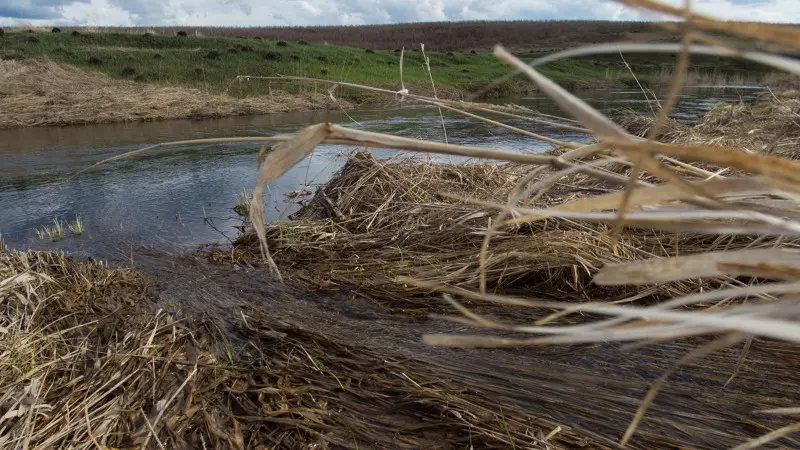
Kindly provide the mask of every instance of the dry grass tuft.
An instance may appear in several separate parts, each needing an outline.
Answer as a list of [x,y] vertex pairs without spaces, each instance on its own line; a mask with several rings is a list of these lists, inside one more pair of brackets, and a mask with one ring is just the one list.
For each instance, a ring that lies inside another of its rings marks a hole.
[[275,91],[272,96],[237,99],[229,96],[208,94],[199,90],[172,86],[158,86],[130,81],[113,80],[100,73],[83,71],[77,68],[48,61],[0,61],[0,128],[8,128],[29,126],[142,121],[188,118],[207,118],[329,108],[331,104],[326,95],[309,93],[296,95]]
[[[393,307],[415,303],[428,306],[437,293],[397,281],[398,276],[470,289],[479,288],[478,252],[494,211],[463,203],[463,198],[500,203],[526,173],[524,166],[516,164],[497,165],[492,163],[449,165],[404,158],[378,162],[365,153],[355,153],[337,176],[318,190],[314,198],[295,215],[293,221],[267,224],[265,236],[282,271],[318,290],[352,292],[389,302]],[[633,294],[637,289],[604,287],[592,283],[592,277],[606,264],[696,253],[717,249],[768,248],[777,241],[744,236],[711,236],[693,233],[673,233],[644,228],[628,229],[621,235],[616,250],[612,248],[608,225],[553,219],[507,225],[496,231],[488,260],[487,275],[491,292],[573,300],[614,300]],[[589,198],[592,194],[607,192],[607,187],[586,188],[585,176],[575,175],[560,180],[548,193],[523,205],[527,208],[544,208]],[[649,291],[649,295],[663,298],[721,285],[723,280],[706,280],[665,284]],[[251,263],[259,263],[258,240],[253,233],[240,237],[234,252],[218,252],[217,259],[242,258]],[[539,181],[553,173],[543,171]]]
[[[742,151],[774,155],[790,159],[800,159],[800,153],[797,149],[800,144],[800,100],[794,90],[776,94],[764,93],[764,101],[726,105],[718,105],[703,116],[697,125],[689,126],[672,119],[659,131],[658,140],[668,143],[715,145],[738,149]],[[654,118],[628,111],[620,115],[619,123],[632,134],[643,137],[650,131],[654,123]]]

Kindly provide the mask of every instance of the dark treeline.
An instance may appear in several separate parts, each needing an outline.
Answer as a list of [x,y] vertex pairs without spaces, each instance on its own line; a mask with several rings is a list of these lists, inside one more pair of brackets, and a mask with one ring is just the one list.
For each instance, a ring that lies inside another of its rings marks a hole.
[[476,22],[436,22],[387,25],[296,27],[256,27],[246,28],[224,27],[167,27],[145,28],[109,28],[101,31],[140,32],[152,31],[161,34],[175,34],[182,31],[192,35],[257,38],[301,42],[318,43],[375,49],[418,48],[421,42],[434,50],[455,51],[487,51],[499,43],[518,51],[550,50],[588,43],[614,42],[623,39],[646,40],[675,40],[674,36],[664,30],[656,23],[637,22],[583,21],[530,21]]

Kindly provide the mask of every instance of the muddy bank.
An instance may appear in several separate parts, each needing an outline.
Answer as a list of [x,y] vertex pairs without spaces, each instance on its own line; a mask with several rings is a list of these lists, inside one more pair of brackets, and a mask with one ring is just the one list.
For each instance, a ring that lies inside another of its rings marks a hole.
[[[224,95],[209,94],[199,90],[176,86],[161,86],[131,81],[113,80],[98,72],[85,72],[70,65],[61,65],[48,61],[27,60],[23,61],[0,61],[0,128],[10,128],[32,126],[84,124],[195,118],[212,118],[232,116],[266,114],[292,111],[338,108],[325,94],[306,93],[294,95],[275,90],[272,95],[240,99]],[[345,108],[350,105],[345,101],[339,101]]]

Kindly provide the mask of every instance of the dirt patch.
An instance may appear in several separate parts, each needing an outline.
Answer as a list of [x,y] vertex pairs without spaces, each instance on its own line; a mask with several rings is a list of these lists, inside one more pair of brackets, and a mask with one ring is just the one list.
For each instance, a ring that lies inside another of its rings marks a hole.
[[48,125],[61,125],[194,118],[204,118],[275,113],[302,110],[324,109],[333,106],[325,95],[312,93],[293,95],[275,90],[271,96],[239,99],[223,95],[212,95],[199,90],[180,87],[165,87],[120,80],[113,80],[102,74],[83,71],[74,67],[39,61],[0,61],[0,128]]

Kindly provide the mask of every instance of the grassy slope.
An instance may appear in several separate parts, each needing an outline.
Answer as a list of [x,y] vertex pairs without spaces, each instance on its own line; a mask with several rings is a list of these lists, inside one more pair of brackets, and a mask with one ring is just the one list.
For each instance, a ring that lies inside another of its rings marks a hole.
[[[235,96],[249,96],[266,94],[270,88],[324,90],[324,86],[302,85],[296,83],[255,81],[234,83],[237,74],[258,76],[293,75],[322,78],[399,89],[399,52],[384,50],[367,51],[357,48],[326,45],[303,45],[292,41],[281,47],[277,41],[225,37],[184,37],[144,34],[118,33],[83,33],[74,37],[71,33],[29,32],[16,32],[0,37],[0,59],[48,58],[56,62],[72,64],[86,70],[100,71],[116,78],[130,78],[143,82],[184,85],[203,89],[212,93],[225,92]],[[510,70],[491,55],[465,52],[428,52],[437,87],[446,93],[477,91]],[[572,89],[607,86],[621,83],[632,84],[631,76],[617,57],[556,62],[542,68],[543,73]],[[429,89],[430,81],[424,69],[421,52],[409,51],[405,53],[404,81],[412,90]],[[521,92],[531,86],[518,77],[498,87],[492,93],[495,97]],[[658,64],[648,64],[646,70],[636,73],[647,81],[649,71],[669,66],[671,61],[663,61]],[[354,90],[340,90],[338,95],[356,99],[362,94]],[[90,57],[100,58],[102,65],[90,65]],[[247,46],[249,51],[240,51]]]

